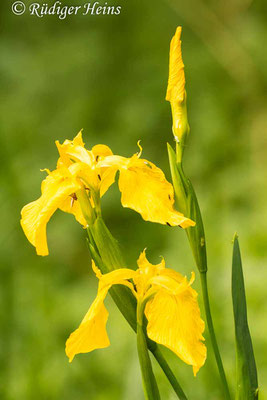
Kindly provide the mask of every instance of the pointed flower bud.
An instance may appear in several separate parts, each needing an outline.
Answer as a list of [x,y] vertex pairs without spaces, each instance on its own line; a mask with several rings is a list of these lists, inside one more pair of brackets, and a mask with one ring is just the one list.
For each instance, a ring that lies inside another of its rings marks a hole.
[[170,45],[170,55],[169,76],[166,99],[171,103],[173,122],[173,131],[176,142],[176,154],[168,143],[168,153],[172,178],[176,199],[176,203],[184,215],[196,222],[196,227],[187,229],[187,233],[197,266],[200,272],[207,272],[207,266],[205,237],[202,217],[195,192],[190,180],[185,175],[182,164],[182,159],[185,141],[189,131],[189,126],[187,116],[185,82],[184,69],[184,64],[182,60],[181,45],[181,27],[178,27]]
[[181,40],[180,40],[182,28],[180,26],[176,28],[176,32],[171,41],[170,48],[169,71],[168,88],[167,86],[166,100],[171,101],[176,100],[182,102],[185,96],[185,83],[184,64],[182,59],[181,44]]
[[170,49],[169,64],[169,76],[166,96],[166,100],[170,101],[172,112],[173,123],[173,127],[172,127],[175,140],[182,145],[185,143],[186,137],[189,132],[189,127],[187,119],[186,97],[185,84],[184,64],[182,59],[181,44],[181,40],[180,40],[182,28],[177,26],[176,32],[171,41]]

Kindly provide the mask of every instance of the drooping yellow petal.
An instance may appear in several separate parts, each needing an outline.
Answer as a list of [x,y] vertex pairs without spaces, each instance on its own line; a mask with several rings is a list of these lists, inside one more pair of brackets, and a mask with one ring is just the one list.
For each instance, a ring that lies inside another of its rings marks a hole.
[[204,363],[206,358],[206,347],[202,341],[204,339],[202,335],[204,328],[204,323],[200,316],[200,312],[197,300],[197,293],[188,285],[187,290],[184,286],[180,294],[174,295],[163,288],[157,292],[153,299],[148,302],[145,309],[145,313],[148,320],[147,331],[148,337],[158,343],[167,347],[180,357],[184,362],[193,366],[193,370],[194,376]]
[[99,279],[99,283],[98,294],[81,323],[78,329],[77,329],[71,334],[66,343],[66,353],[69,358],[70,363],[76,354],[89,352],[95,349],[108,347],[110,343],[108,337],[106,330],[106,325],[108,317],[108,312],[103,303],[108,291],[112,285],[122,284],[130,288],[135,295],[133,284],[129,283],[129,279],[132,279],[137,272],[129,269],[118,269],[103,275],[93,262],[92,266],[94,271]]
[[169,66],[169,76],[167,89],[166,100],[171,101],[175,100],[181,102],[184,100],[185,92],[185,83],[184,64],[182,59],[181,44],[181,40],[180,40],[182,28],[180,26],[176,28],[176,32],[171,41],[170,49]]
[[93,350],[108,347],[110,343],[106,330],[106,325],[108,317],[108,312],[104,306],[103,302],[110,287],[105,287],[100,290],[96,298],[92,304],[89,310],[82,321],[78,329],[77,329],[71,334],[66,343],[66,353],[69,358],[70,363],[76,354],[85,353],[93,351]]
[[21,225],[28,240],[36,247],[36,251],[38,255],[47,255],[48,251],[46,233],[46,226],[49,220],[57,208],[64,207],[64,203],[68,197],[72,195],[77,190],[80,188],[80,183],[69,174],[67,169],[63,168],[51,172],[42,183],[41,190],[42,194],[39,199],[26,205],[21,212]]
[[121,198],[121,202],[124,207],[130,208],[140,213],[144,220],[174,226],[178,225],[184,228],[195,225],[195,223],[174,209],[174,194],[172,185],[167,181],[163,172],[155,165],[147,160],[138,158],[138,154],[128,159],[120,156],[112,156],[108,157],[99,165],[106,166],[113,166],[120,170],[119,184],[119,188],[122,194]]
[[185,217],[185,216],[174,209],[174,200],[173,187],[166,179],[163,172],[153,164],[143,159],[132,158],[127,169],[120,169],[119,188],[122,194],[121,199],[123,207],[128,207],[140,213],[144,220],[174,226],[179,225],[185,228],[189,226],[193,226],[194,222]]
[[203,337],[204,323],[200,316],[200,312],[197,300],[197,292],[190,287],[195,277],[194,273],[189,281],[179,273],[173,270],[166,268],[164,260],[158,265],[153,265],[147,260],[145,252],[142,252],[138,260],[139,270],[139,277],[134,279],[138,291],[144,296],[154,296],[148,302],[145,308],[145,313],[148,320],[147,331],[149,338],[167,347],[177,354],[183,361],[193,366],[194,375],[204,363],[206,356],[206,346],[202,343]]

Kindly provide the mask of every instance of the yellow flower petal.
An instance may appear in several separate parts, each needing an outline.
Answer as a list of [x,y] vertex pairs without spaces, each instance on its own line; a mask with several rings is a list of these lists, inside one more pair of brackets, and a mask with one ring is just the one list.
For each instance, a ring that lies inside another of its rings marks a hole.
[[107,156],[111,156],[113,154],[111,150],[108,146],[100,144],[93,147],[91,151],[86,150],[84,147],[84,143],[82,139],[82,134],[81,132],[71,141],[66,139],[62,145],[57,140],[56,143],[60,156],[58,163],[59,168],[62,164],[68,167],[72,165],[72,161],[81,165],[77,169],[76,176],[78,173],[78,169],[80,169],[79,176],[81,178],[88,184],[86,185],[96,191],[100,190],[100,196],[102,197],[107,190],[114,182],[117,169],[113,168],[98,168],[96,164]]
[[94,156],[94,157],[96,164],[96,172],[99,180],[100,192],[100,197],[102,197],[113,183],[114,183],[117,170],[118,169],[111,166],[112,167],[98,167],[98,163],[104,160],[106,158],[104,157],[112,156],[113,154],[111,150],[108,146],[101,144],[94,146],[91,151]]
[[88,225],[84,217],[79,203],[75,194],[76,193],[73,193],[64,200],[59,207],[63,212],[66,212],[74,215],[75,218],[85,229]]
[[149,284],[155,288],[156,287],[162,288],[174,295],[176,295],[180,294],[186,290],[187,290],[188,286],[188,284],[186,278],[184,277],[182,282],[178,284],[177,281],[168,276],[164,275],[158,275],[160,276],[155,276],[153,277],[149,280]]
[[102,276],[102,274],[100,270],[96,265],[93,259],[92,261],[92,268],[97,278],[100,279]]
[[93,146],[93,147],[91,151],[93,153],[96,162],[100,161],[104,158],[113,154],[111,150],[107,145],[106,145],[101,144]]
[[170,47],[169,72],[168,86],[167,89],[166,100],[171,101],[175,100],[181,102],[184,100],[185,92],[185,83],[184,64],[182,59],[181,44],[181,40],[180,40],[182,28],[180,26],[176,28],[176,32],[172,39]]
[[106,325],[108,317],[108,312],[105,307],[103,303],[105,297],[110,287],[104,287],[98,294],[95,300],[92,304],[89,310],[82,321],[78,329],[77,329],[71,334],[66,343],[66,353],[69,358],[70,363],[76,354],[85,353],[90,352],[96,349],[108,347],[110,343],[106,330]]
[[102,197],[113,183],[114,183],[117,170],[116,168],[110,167],[103,170],[101,170],[100,173],[101,180],[100,185],[100,197]]
[[69,140],[65,140],[62,145],[61,143],[60,145],[59,141],[56,141],[56,145],[58,149],[60,155],[60,159],[59,162],[63,162],[67,167],[71,165],[73,161],[76,162],[83,162],[91,166],[93,163],[93,156],[84,147],[84,143],[82,139],[82,132],[79,132],[77,136],[71,141]]
[[49,220],[58,207],[64,206],[67,197],[72,195],[77,190],[80,188],[79,182],[72,178],[66,169],[61,170],[56,170],[50,173],[42,183],[41,190],[42,194],[39,199],[26,205],[21,212],[21,225],[28,240],[36,247],[36,251],[38,255],[47,255],[48,251],[46,233],[46,226]]
[[[115,270],[97,277],[101,280],[99,280],[99,290],[101,290],[107,287],[109,287],[109,288],[113,285],[122,285],[126,286],[131,290],[135,297],[137,296],[133,285],[130,280],[135,280],[135,277],[137,273],[137,271],[125,268],[122,268]],[[96,273],[96,269],[94,266],[94,270]]]
[[78,329],[75,330],[70,336],[66,343],[66,353],[69,358],[70,363],[76,354],[90,352],[95,349],[108,347],[110,343],[108,337],[106,330],[106,325],[108,317],[108,312],[103,303],[108,291],[112,285],[121,284],[129,287],[134,294],[134,289],[132,284],[128,280],[133,278],[136,273],[137,272],[129,269],[121,269],[115,270],[107,274],[102,275],[93,262],[92,266],[94,271],[99,279],[99,287],[97,296],[81,323]]
[[140,213],[144,220],[163,224],[167,224],[172,226],[179,225],[183,227],[193,226],[194,222],[185,217],[174,209],[174,200],[173,187],[166,179],[163,172],[153,164],[146,160],[133,157],[130,162],[127,169],[122,168],[120,171],[119,184],[119,188],[122,194],[121,200],[123,207],[128,207]]
[[[88,189],[96,192],[100,190],[100,197],[102,197],[115,180],[116,170],[114,167],[106,168],[99,168],[95,166],[93,168],[87,164],[83,162],[77,162],[68,167],[72,175],[82,180],[85,185]],[[93,206],[93,200],[92,203]]]
[[99,179],[96,172],[95,173],[95,169],[92,169],[87,163],[81,162],[76,162],[71,165],[68,168],[70,172],[73,176],[82,180],[85,186],[89,189],[98,190],[99,180]]
[[[170,278],[174,280],[178,283],[182,283],[184,280],[184,276],[178,272],[169,268],[165,268],[161,273],[161,275],[170,277]],[[189,284],[189,287],[194,281],[195,277],[195,273],[193,271],[191,274],[191,278],[188,284]]]
[[146,249],[141,252],[139,257],[137,261],[138,267],[143,270],[151,270],[155,271],[153,275],[157,273],[161,273],[164,269],[165,271],[165,262],[164,258],[162,258],[160,263],[156,265],[151,264],[148,260],[146,256]]
[[195,223],[174,209],[174,194],[172,185],[167,181],[163,172],[152,163],[144,159],[140,159],[136,154],[129,159],[118,156],[112,156],[106,157],[104,161],[99,164],[102,166],[116,167],[120,171],[119,184],[119,188],[122,194],[121,198],[121,202],[124,207],[130,208],[140,213],[144,220],[174,226],[179,225],[184,228],[195,225]]
[[148,320],[147,331],[148,337],[158,343],[167,347],[180,357],[184,362],[193,366],[193,370],[194,376],[204,363],[206,358],[206,347],[202,342],[203,338],[202,334],[204,330],[204,323],[200,316],[200,312],[197,300],[196,292],[189,287],[177,295],[174,295],[163,289],[159,290],[156,294],[153,299],[148,302],[145,309],[145,314]]
[[155,265],[151,264],[147,259],[146,255],[146,251],[144,250],[140,255],[137,261],[137,262],[139,269],[135,272],[137,272],[135,277],[134,278],[134,282],[136,286],[137,290],[139,296],[142,297],[144,296],[150,284],[150,280],[155,276],[161,273],[165,268],[165,260],[162,258],[161,262],[159,264]]

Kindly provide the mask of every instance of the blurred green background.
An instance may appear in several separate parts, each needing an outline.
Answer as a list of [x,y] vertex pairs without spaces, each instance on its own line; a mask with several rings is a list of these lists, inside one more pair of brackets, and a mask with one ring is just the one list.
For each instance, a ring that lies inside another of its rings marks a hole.
[[[1,305],[0,398],[4,400],[72,400],[95,399],[137,400],[143,397],[134,335],[109,298],[105,301],[110,314],[108,325],[111,347],[78,357],[70,365],[64,351],[65,339],[77,327],[95,295],[97,282],[91,270],[83,230],[71,216],[58,211],[48,225],[49,257],[38,257],[24,236],[19,224],[21,207],[40,196],[40,184],[45,175],[39,168],[54,168],[57,160],[55,140],[72,139],[82,127],[87,148],[99,143],[106,143],[117,154],[130,156],[137,151],[136,143],[141,138],[144,157],[160,166],[170,179],[165,141],[172,143],[170,105],[164,100],[167,83],[169,43],[177,25],[183,25],[183,58],[185,63],[191,136],[186,154],[185,167],[195,186],[203,213],[208,246],[209,282],[216,330],[228,378],[233,392],[235,379],[235,355],[233,321],[231,302],[231,240],[235,230],[239,233],[247,291],[248,315],[258,369],[261,399],[267,399],[267,313],[266,298],[267,276],[267,190],[266,186],[267,170],[267,54],[266,49],[267,27],[267,1],[235,0],[224,1],[174,0],[157,2],[136,0],[121,1],[122,11],[119,16],[70,16],[61,22],[56,16],[40,18],[27,15],[16,16],[11,13],[11,1],[4,0],[0,6],[0,75],[1,243],[1,270],[0,299]],[[168,266],[188,275],[195,267],[183,230],[144,222],[137,213],[121,207],[118,188],[114,184],[103,200],[103,212],[107,225],[120,242],[128,263],[134,264],[141,250],[147,247],[148,256],[155,264],[163,254]],[[208,357],[206,364],[194,379],[191,367],[183,363],[168,350],[164,351],[189,398],[196,400],[211,400],[222,399],[217,371],[207,333]],[[156,364],[155,370],[163,400],[176,398]],[[199,290],[198,274],[194,287]]]

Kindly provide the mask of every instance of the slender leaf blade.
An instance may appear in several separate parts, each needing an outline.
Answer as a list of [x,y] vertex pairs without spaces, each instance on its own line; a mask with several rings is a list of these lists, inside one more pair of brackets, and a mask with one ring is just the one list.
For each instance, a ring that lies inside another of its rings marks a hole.
[[237,234],[234,239],[232,266],[232,296],[234,316],[235,328],[236,354],[237,369],[236,384],[236,400],[258,400],[258,388],[257,371],[249,328],[247,318],[247,310],[245,290],[241,256]]

